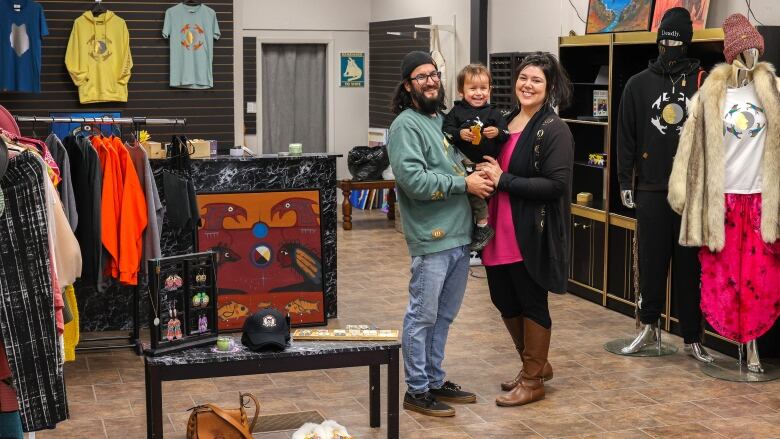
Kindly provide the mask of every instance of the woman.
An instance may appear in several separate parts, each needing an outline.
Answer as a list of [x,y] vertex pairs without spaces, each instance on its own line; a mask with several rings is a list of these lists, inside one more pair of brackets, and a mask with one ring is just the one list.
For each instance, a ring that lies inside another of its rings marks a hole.
[[497,235],[483,251],[482,260],[486,268],[491,300],[498,309],[520,355],[523,366],[515,379],[501,384],[502,389],[511,391],[497,398],[496,403],[501,406],[519,406],[542,399],[545,394],[543,381],[553,378],[552,368],[547,361],[551,331],[551,321],[548,306],[548,291],[565,293],[569,257],[571,182],[574,148],[573,138],[567,125],[555,114],[554,107],[565,107],[571,99],[571,85],[567,75],[554,56],[548,53],[537,52],[525,58],[515,71],[518,108],[507,116],[510,138],[504,145],[497,159],[487,157],[480,168],[495,184],[497,195],[490,200],[489,217]]

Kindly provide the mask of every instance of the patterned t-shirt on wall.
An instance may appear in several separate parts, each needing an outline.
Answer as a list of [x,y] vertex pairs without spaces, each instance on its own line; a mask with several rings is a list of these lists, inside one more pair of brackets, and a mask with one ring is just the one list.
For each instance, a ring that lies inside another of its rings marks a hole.
[[206,5],[187,6],[183,2],[166,10],[163,33],[164,37],[170,41],[170,86],[179,88],[204,89],[213,87],[213,76],[212,69],[214,41],[220,38],[220,32],[215,11]]
[[43,8],[33,0],[0,0],[0,91],[40,92],[41,54],[41,38],[49,34]]

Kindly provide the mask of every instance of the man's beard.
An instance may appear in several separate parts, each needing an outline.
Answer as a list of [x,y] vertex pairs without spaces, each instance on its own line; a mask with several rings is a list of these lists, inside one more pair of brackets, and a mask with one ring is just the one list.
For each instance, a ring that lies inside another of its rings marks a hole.
[[424,92],[436,88],[437,86],[433,85],[427,85],[421,90],[419,90],[413,86],[411,88],[411,94],[413,101],[417,107],[418,111],[427,114],[433,114],[439,111],[443,107],[443,103],[445,99],[445,92],[441,82],[438,86],[438,94],[435,98],[429,98],[425,96]]

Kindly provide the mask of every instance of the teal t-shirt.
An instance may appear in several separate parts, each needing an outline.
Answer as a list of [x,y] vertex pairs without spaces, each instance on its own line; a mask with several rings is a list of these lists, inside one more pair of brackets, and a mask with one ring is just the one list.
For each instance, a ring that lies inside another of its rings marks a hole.
[[163,33],[164,37],[170,41],[170,87],[197,89],[213,88],[213,74],[212,69],[214,41],[220,38],[220,32],[215,11],[204,4],[190,6],[180,3],[166,10]]

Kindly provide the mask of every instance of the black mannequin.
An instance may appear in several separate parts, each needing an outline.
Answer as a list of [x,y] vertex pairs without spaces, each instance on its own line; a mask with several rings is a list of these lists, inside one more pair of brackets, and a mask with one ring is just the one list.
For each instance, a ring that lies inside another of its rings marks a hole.
[[658,320],[663,312],[666,295],[666,277],[671,263],[673,288],[676,292],[674,297],[686,350],[696,359],[703,362],[711,362],[712,358],[701,345],[701,320],[699,278],[700,269],[696,250],[678,245],[680,216],[672,211],[666,200],[668,181],[682,126],[686,120],[688,103],[698,89],[699,60],[686,57],[693,32],[690,14],[683,8],[673,8],[666,12],[659,28],[657,40],[659,57],[650,63],[648,68],[630,78],[626,85],[620,105],[618,127],[618,178],[620,185],[622,203],[629,208],[636,208],[639,271],[641,299],[638,303],[638,312],[642,325],[639,335],[621,351],[626,354],[637,353],[647,346],[655,344],[659,336]]

